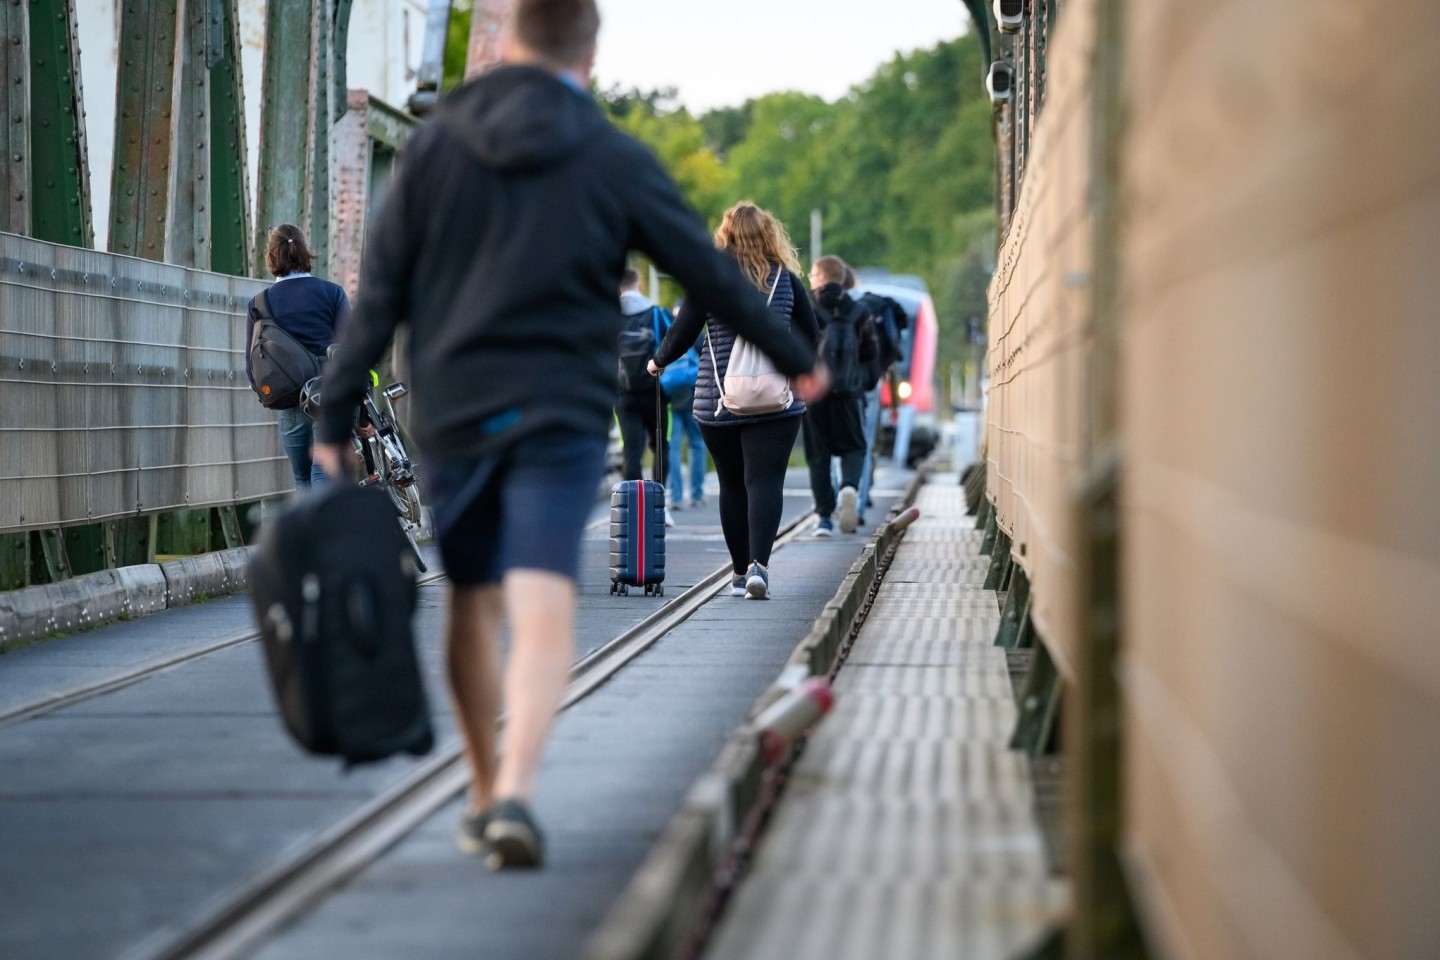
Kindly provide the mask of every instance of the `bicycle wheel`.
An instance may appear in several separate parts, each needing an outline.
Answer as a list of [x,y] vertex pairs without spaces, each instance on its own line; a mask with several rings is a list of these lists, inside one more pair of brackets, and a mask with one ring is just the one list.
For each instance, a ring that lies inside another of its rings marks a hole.
[[381,478],[402,519],[419,527],[422,522],[422,509],[418,481],[397,438],[390,438],[381,445]]

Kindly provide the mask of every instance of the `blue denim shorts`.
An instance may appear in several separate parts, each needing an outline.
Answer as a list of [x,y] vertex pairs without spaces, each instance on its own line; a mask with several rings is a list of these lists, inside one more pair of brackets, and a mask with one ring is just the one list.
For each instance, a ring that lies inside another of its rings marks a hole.
[[509,569],[538,569],[578,580],[580,544],[605,469],[606,439],[558,428],[522,437],[504,449],[469,462],[427,459],[425,473],[438,543],[447,576],[459,587],[498,583]]

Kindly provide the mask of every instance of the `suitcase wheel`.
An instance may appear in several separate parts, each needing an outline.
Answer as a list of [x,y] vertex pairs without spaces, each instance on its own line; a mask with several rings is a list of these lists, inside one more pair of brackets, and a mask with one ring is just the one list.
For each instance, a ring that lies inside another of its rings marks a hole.
[[618,591],[618,583],[613,580],[610,589],[610,595],[615,596]]
[[618,586],[618,593],[622,596],[629,596],[629,589],[628,585],[622,584]]
[[663,596],[663,585],[657,583],[654,588],[654,596],[659,597]]

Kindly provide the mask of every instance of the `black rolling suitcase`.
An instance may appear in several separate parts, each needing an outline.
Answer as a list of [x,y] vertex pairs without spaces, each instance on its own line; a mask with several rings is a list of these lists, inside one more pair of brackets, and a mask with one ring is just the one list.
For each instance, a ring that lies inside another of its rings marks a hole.
[[[610,557],[611,594],[628,595],[630,587],[641,587],[646,595],[662,596],[665,571],[665,487],[660,483],[641,479],[617,483],[611,492]],[[663,399],[657,382],[657,429],[656,456],[660,456],[661,444],[659,440],[664,418]]]
[[347,765],[379,760],[399,752],[424,755],[433,746],[433,734],[410,623],[416,605],[415,560],[388,496],[377,488],[334,483],[302,498],[266,524],[249,564],[250,589],[273,690],[285,726],[306,751],[342,756]]

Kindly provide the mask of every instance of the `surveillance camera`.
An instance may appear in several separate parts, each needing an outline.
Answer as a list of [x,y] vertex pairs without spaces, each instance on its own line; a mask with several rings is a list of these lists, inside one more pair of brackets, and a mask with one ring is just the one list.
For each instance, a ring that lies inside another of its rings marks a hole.
[[993,0],[993,11],[999,31],[1003,34],[1013,34],[1019,32],[1024,20],[1024,0]]
[[991,65],[985,81],[986,89],[993,103],[998,104],[1011,100],[1013,83],[1013,70],[1010,65],[1002,61],[995,61]]

